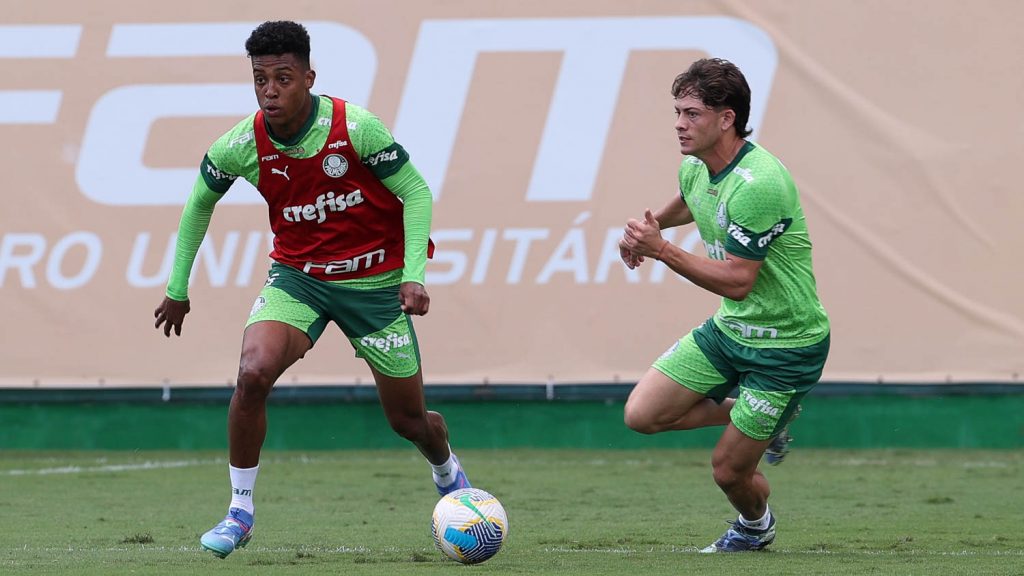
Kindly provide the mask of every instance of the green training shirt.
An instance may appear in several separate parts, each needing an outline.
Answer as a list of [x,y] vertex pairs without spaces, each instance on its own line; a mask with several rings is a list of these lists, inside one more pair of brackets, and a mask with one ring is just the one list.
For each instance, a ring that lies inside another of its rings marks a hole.
[[780,161],[760,146],[748,142],[726,168],[712,178],[705,164],[696,157],[686,156],[679,169],[680,193],[693,215],[709,259],[725,260],[727,252],[739,257],[763,262],[752,290],[742,301],[723,298],[714,320],[724,333],[741,344],[759,348],[803,347],[820,342],[829,334],[829,319],[818,298],[812,266],[811,244],[797,189],[788,171]]
[[[394,139],[387,127],[373,114],[360,106],[346,102],[346,115],[351,145],[374,175],[404,203],[405,253],[404,268],[370,277],[341,281],[347,285],[363,287],[377,287],[409,281],[424,283],[433,200],[425,181],[409,160],[408,154]],[[240,176],[258,188],[259,164],[253,127],[255,111],[214,142],[203,159],[192,193],[186,203],[179,226],[174,263],[166,293],[171,299],[184,300],[188,298],[188,279],[200,245],[207,231],[215,204]],[[275,145],[282,153],[301,159],[313,157],[326,145],[333,117],[333,101],[328,96],[313,96],[313,109],[305,125],[294,139],[281,142],[271,137]]]

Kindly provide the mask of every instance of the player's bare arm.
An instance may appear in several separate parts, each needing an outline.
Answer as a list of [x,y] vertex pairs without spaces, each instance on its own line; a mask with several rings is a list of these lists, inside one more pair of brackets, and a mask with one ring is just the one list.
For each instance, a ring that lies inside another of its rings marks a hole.
[[186,314],[190,312],[190,304],[189,300],[180,301],[165,297],[155,310],[154,315],[156,319],[155,326],[158,330],[163,324],[163,330],[166,337],[169,337],[172,329],[177,336],[180,336],[184,318]]
[[662,230],[694,222],[694,218],[689,208],[680,194],[674,194],[662,208],[654,212],[654,216]]
[[695,255],[675,246],[662,237],[660,224],[651,211],[647,209],[644,220],[630,219],[627,223],[621,245],[627,250],[641,256],[655,258],[665,263],[670,269],[699,286],[718,295],[734,300],[741,300],[747,296],[754,286],[762,261],[741,258],[726,251],[726,260],[716,260]]

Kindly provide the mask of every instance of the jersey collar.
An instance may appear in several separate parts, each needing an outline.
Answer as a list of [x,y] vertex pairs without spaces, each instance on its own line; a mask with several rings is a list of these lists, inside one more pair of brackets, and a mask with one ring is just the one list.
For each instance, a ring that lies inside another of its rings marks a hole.
[[267,122],[265,116],[263,120],[268,134],[273,141],[282,147],[286,148],[294,146],[303,140],[313,126],[318,115],[321,98],[311,93],[310,96],[312,99],[310,113],[302,127],[293,138],[283,141],[279,141],[274,135],[269,124]]
[[755,148],[754,144],[748,141],[744,143],[731,162],[717,174],[710,178],[710,182],[713,184],[718,184],[729,174],[730,174],[735,167],[741,161],[744,156]]

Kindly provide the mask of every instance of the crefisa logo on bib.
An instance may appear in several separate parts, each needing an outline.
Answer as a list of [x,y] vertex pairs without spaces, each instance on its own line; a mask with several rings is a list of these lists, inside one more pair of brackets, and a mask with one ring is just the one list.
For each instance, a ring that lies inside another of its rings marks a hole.
[[327,175],[333,178],[340,178],[348,171],[348,161],[343,156],[336,154],[330,154],[323,160],[323,169]]

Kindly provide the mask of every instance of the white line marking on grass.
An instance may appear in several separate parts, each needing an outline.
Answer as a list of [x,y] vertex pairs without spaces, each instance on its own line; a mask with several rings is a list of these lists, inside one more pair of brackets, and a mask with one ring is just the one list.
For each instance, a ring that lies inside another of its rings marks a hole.
[[[873,466],[876,467],[899,466],[908,467],[934,467],[940,464],[938,461],[929,459],[901,460],[873,459],[861,458],[848,458],[839,460],[833,460],[832,464],[838,466],[865,467]],[[1008,468],[1010,464],[1000,461],[983,461],[968,461],[956,462],[953,464],[965,468]]]
[[[896,550],[796,550],[768,548],[767,553],[771,555],[832,555],[841,556],[845,555],[864,556],[924,556],[981,557],[1024,556],[1024,550],[971,551],[967,550],[954,551]],[[547,547],[542,550],[549,553],[575,553],[584,554],[588,553],[603,554],[644,554],[665,551],[672,553],[699,553],[700,548],[672,546],[667,550],[663,550],[658,547],[641,549],[629,548],[590,548],[562,547]]]
[[[403,554],[411,552],[432,553],[439,553],[434,547],[406,547],[384,546],[377,548],[362,546],[333,546],[329,547],[315,546],[290,547],[284,546],[254,546],[249,544],[239,556],[255,553],[281,553],[291,555],[298,553],[317,554]],[[156,553],[167,552],[174,552],[193,553],[209,556],[209,551],[200,546],[157,546],[149,544],[142,544],[135,546],[86,547],[82,546],[52,547],[31,547],[27,545],[14,548],[0,550],[15,552],[59,553],[152,552]]]
[[[227,465],[227,461],[222,458],[199,460],[195,459],[187,460],[148,460],[143,462],[127,464],[108,464],[88,466],[78,465],[59,466],[47,468],[0,470],[0,476],[34,476],[87,473],[108,473],[128,471],[167,469],[212,465]],[[382,457],[360,458],[338,458],[309,456],[305,453],[293,456],[267,456],[262,459],[262,464],[288,463],[309,464],[367,462],[401,462],[399,458]],[[405,458],[409,461],[418,461],[418,455]],[[106,458],[97,461],[104,462]]]
[[8,476],[24,476],[70,474],[87,473],[105,473],[129,471],[180,468],[216,464],[224,464],[223,460],[187,460],[165,461],[149,461],[132,464],[115,464],[96,466],[70,466],[34,469],[19,469],[3,471],[2,474]]
[[[893,557],[923,556],[932,557],[1024,557],[1024,550],[999,550],[983,551],[961,550],[946,551],[938,550],[798,550],[769,548],[765,553],[769,555],[807,555]],[[334,555],[362,554],[366,555],[419,553],[432,554],[438,552],[432,547],[407,547],[385,546],[376,547],[358,546],[257,546],[249,545],[238,555],[243,556],[253,553],[295,554],[300,553]],[[14,548],[0,549],[9,552],[65,553],[148,552],[158,553],[169,552],[180,552],[207,555],[207,550],[196,546],[157,546],[146,544],[135,546],[90,547],[80,546],[52,547],[32,547],[27,545]],[[541,548],[543,552],[553,554],[607,554],[640,555],[665,553],[680,554],[699,554],[699,547],[673,546],[656,546],[640,548],[614,547],[589,548],[581,547],[552,546]]]

